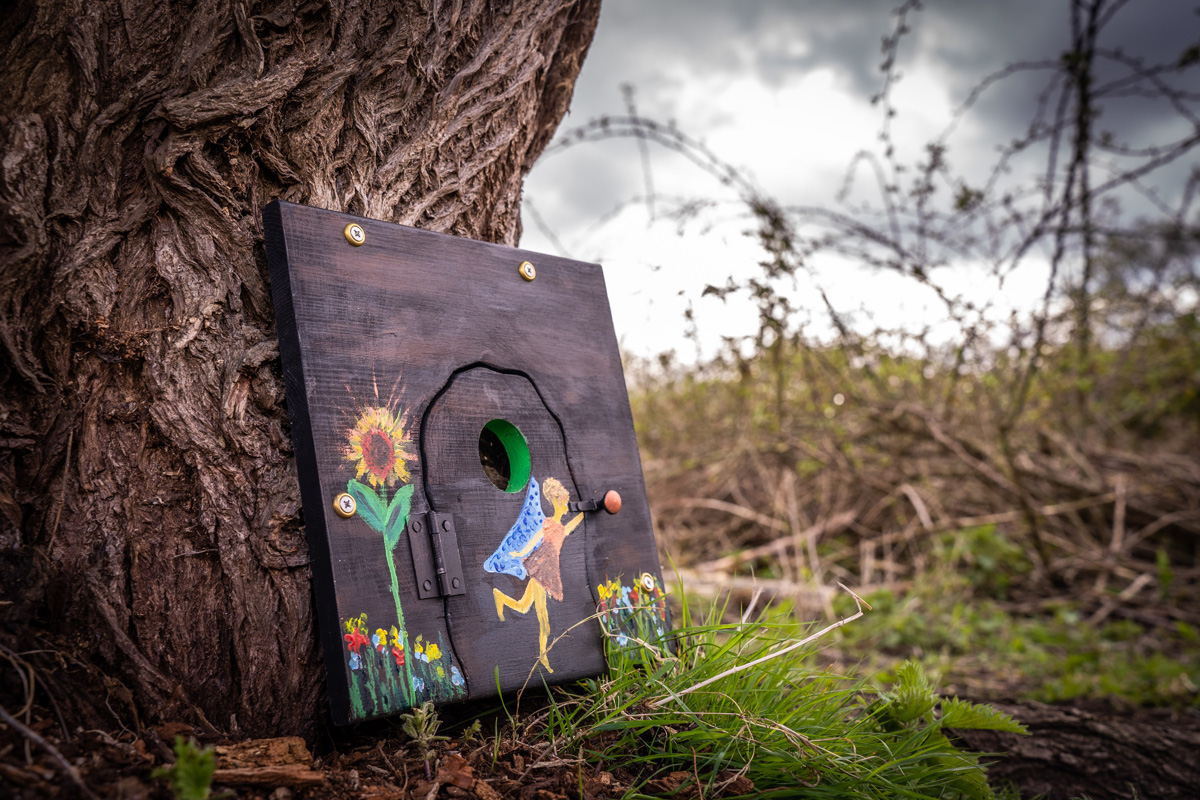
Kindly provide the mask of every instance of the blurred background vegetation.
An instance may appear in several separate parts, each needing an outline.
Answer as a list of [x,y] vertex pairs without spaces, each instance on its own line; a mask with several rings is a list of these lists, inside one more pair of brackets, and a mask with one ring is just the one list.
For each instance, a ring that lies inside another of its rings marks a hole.
[[[903,2],[884,41],[878,150],[860,153],[847,173],[847,188],[867,174],[874,198],[819,207],[786,207],[691,134],[637,112],[629,87],[624,112],[564,131],[551,153],[615,138],[682,154],[738,200],[741,223],[760,245],[761,260],[701,293],[757,312],[757,330],[695,360],[627,356],[627,376],[659,542],[690,593],[729,594],[733,616],[758,592],[794,603],[801,619],[831,619],[853,611],[853,601],[834,588],[840,580],[868,599],[876,610],[841,632],[824,657],[874,670],[883,680],[905,658],[918,658],[952,690],[971,695],[1196,707],[1200,699],[1200,218],[1192,203],[1198,184],[1200,45],[1143,60],[1105,42],[1120,2],[1070,3],[1071,40],[1044,61],[1009,65],[981,80],[943,136],[906,164],[891,139],[899,48],[921,6]],[[943,320],[885,329],[833,306],[812,264],[829,253],[923,284],[943,303]],[[998,144],[990,171],[963,178],[950,163],[947,137],[990,87],[1032,70],[1042,82],[1022,137]],[[1048,265],[1046,283],[1023,311],[998,320],[986,300],[961,290],[964,269],[1001,281],[1036,258]],[[1126,141],[1103,125],[1105,108],[1133,95],[1176,109],[1185,134],[1170,141]],[[647,158],[644,192],[631,198],[685,236],[701,236],[728,207],[709,198],[657,194]],[[699,335],[690,311],[681,325]]]

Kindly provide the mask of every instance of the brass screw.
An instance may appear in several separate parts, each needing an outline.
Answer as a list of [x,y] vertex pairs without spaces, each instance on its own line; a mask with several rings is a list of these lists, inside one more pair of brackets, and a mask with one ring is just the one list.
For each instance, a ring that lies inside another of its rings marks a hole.
[[356,501],[349,493],[339,493],[334,500],[334,509],[338,516],[344,518],[348,518],[353,517],[356,511]]
[[354,246],[361,246],[365,241],[365,232],[359,224],[355,223],[348,223],[344,229],[344,236],[349,243]]
[[520,275],[527,281],[533,281],[536,276],[536,270],[534,266],[531,262],[525,261],[520,264],[519,269]]

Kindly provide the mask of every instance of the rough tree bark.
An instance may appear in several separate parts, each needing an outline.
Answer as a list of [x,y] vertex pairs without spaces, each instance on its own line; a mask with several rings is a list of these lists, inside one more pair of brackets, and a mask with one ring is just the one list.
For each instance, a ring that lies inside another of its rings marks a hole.
[[[62,669],[50,676],[69,714],[103,714],[108,727],[165,716],[254,735],[313,734],[323,701],[304,538],[260,231],[260,208],[274,197],[491,241],[516,244],[522,180],[565,112],[598,16],[599,0],[101,0],[23,0],[0,11],[0,436],[0,629],[11,644],[51,650]],[[66,688],[64,674],[90,677],[106,690],[86,698]]]

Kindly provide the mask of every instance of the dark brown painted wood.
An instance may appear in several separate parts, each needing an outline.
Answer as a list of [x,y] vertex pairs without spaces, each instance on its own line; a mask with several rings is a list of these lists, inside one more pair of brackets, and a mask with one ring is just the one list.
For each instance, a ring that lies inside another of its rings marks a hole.
[[[507,419],[521,430],[529,443],[534,478],[560,480],[573,501],[599,501],[612,489],[624,499],[620,514],[584,511],[584,521],[561,545],[562,600],[547,600],[551,640],[595,612],[598,584],[619,578],[630,585],[645,571],[661,577],[619,354],[599,266],[276,201],[264,210],[264,224],[307,531],[311,543],[314,586],[335,721],[344,722],[400,711],[396,703],[423,699],[396,689],[398,678],[462,674],[466,687],[447,683],[438,701],[494,694],[498,667],[502,690],[520,688],[531,674],[540,682],[537,614],[506,610],[503,623],[497,617],[493,588],[519,599],[527,583],[509,575],[483,572],[482,565],[520,514],[526,488],[511,494],[495,487],[483,470],[478,451],[480,430],[493,418]],[[404,419],[407,478],[378,488],[385,501],[403,485],[413,485],[410,520],[427,509],[453,515],[467,589],[460,597],[418,599],[412,556],[404,536],[391,554],[407,636],[404,669],[389,651],[363,644],[346,625],[366,613],[362,636],[398,623],[383,537],[358,516],[345,520],[334,514],[333,501],[356,475],[356,461],[347,456],[348,436],[358,420],[375,408],[389,408]],[[588,621],[554,644],[548,654],[550,683],[596,674],[604,668],[600,625]],[[392,681],[392,701],[373,700],[362,690],[367,670]],[[355,248],[342,233],[351,220],[363,226],[367,241]],[[517,270],[526,259],[536,265],[537,279],[527,282]],[[432,641],[438,658],[426,661]],[[419,634],[424,652],[415,652]]]
[[[468,590],[466,596],[450,598],[446,603],[456,652],[470,679],[471,697],[495,694],[497,668],[501,687],[521,687],[527,679],[539,686],[543,679],[559,681],[596,675],[604,668],[602,643],[593,624],[558,639],[576,622],[595,613],[596,601],[586,570],[588,515],[563,541],[559,568],[564,599],[546,601],[551,646],[547,656],[554,677],[539,666],[539,622],[534,608],[523,614],[506,608],[503,622],[498,618],[493,590],[519,600],[530,583],[507,574],[484,573],[483,563],[495,551],[520,514],[528,485],[511,494],[495,487],[482,470],[478,450],[478,433],[491,419],[504,419],[515,425],[528,441],[533,478],[543,483],[551,477],[560,481],[574,499],[579,496],[566,459],[568,446],[560,426],[527,377],[478,367],[459,373],[429,409],[421,433],[427,495],[434,509],[454,514]],[[540,504],[548,516],[552,506],[544,496]],[[568,512],[563,521],[574,518],[577,512]]]

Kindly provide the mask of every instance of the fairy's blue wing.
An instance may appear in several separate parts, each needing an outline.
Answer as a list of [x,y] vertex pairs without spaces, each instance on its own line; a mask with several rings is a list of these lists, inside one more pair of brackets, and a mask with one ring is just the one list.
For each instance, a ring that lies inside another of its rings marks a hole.
[[520,551],[536,536],[541,535],[545,518],[540,499],[540,489],[536,478],[531,477],[529,486],[521,512],[517,520],[512,526],[497,549],[483,564],[486,572],[510,574],[522,580],[527,577],[527,572],[521,560],[511,554]]

